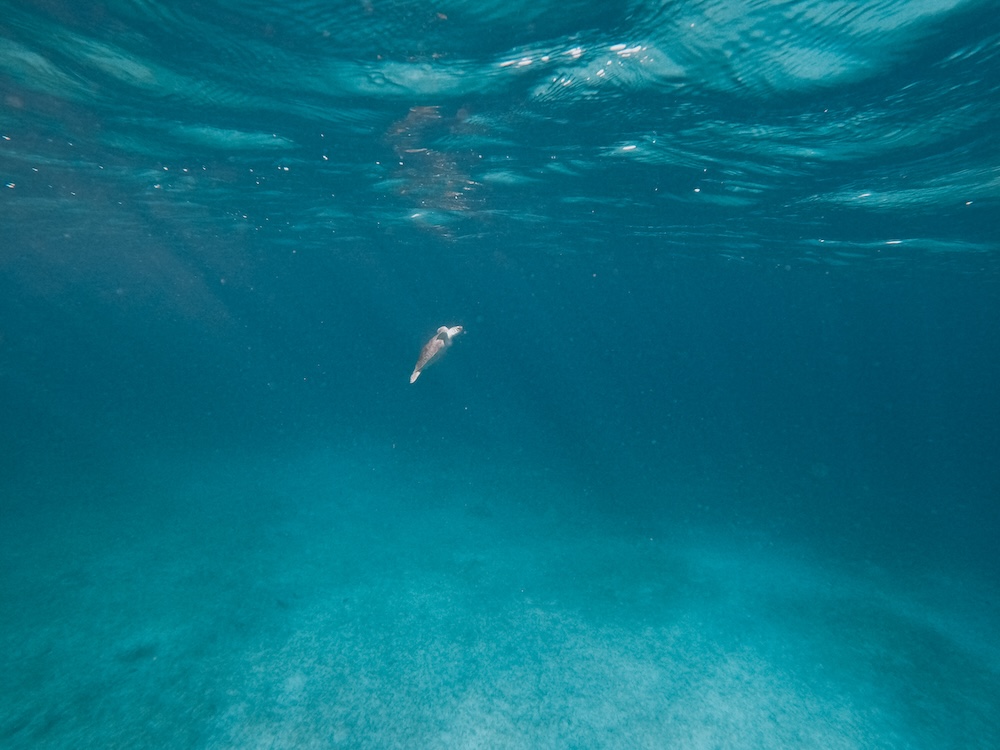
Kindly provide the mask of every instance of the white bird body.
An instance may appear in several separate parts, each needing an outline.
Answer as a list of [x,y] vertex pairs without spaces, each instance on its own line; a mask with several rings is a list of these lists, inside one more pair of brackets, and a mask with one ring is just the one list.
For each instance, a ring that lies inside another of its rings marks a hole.
[[449,327],[441,325],[433,337],[426,343],[422,349],[410,378],[410,384],[414,383],[420,375],[423,369],[438,360],[452,343],[452,339],[462,333],[464,329],[460,326]]

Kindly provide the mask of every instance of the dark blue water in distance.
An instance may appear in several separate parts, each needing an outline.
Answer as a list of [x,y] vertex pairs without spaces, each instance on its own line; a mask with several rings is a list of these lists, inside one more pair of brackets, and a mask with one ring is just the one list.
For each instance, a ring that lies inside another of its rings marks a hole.
[[[959,750],[1000,748],[1000,337],[1000,18],[993,3],[974,0],[625,1],[193,0],[0,0],[0,748],[32,748],[889,748]],[[465,327],[445,356],[407,383],[422,346],[441,325]]]

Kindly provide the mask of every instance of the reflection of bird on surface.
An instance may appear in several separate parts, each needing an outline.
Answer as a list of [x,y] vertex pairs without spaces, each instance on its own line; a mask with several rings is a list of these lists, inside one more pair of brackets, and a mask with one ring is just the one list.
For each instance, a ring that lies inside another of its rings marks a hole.
[[477,184],[470,176],[472,165],[479,163],[480,155],[470,148],[455,147],[479,133],[481,126],[471,121],[466,109],[460,109],[453,115],[444,115],[439,106],[415,106],[401,119],[393,123],[384,135],[385,142],[391,147],[398,161],[394,176],[399,194],[404,197],[412,210],[411,217],[421,226],[449,239],[453,239],[451,222],[472,208],[472,197]]
[[440,326],[435,335],[423,347],[414,369],[410,377],[410,383],[414,383],[420,375],[423,369],[439,359],[443,353],[451,344],[453,338],[463,332],[463,326],[448,327]]

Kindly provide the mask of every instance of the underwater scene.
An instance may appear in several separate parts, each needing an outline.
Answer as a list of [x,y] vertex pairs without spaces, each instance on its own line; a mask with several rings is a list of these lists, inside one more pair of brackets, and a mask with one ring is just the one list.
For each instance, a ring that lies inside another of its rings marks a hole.
[[986,0],[660,0],[441,0],[88,0],[0,0],[0,748],[13,749],[575,748],[992,750],[1000,741],[1000,16]]

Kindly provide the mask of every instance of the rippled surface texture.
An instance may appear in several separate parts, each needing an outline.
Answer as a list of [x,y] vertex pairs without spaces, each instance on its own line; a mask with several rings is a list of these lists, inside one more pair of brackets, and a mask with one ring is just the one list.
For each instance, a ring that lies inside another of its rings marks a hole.
[[[307,1],[0,0],[0,747],[18,748],[598,747],[755,748],[992,748],[1000,746],[1000,654],[997,650],[1000,415],[1000,18],[993,3],[957,0],[677,2]],[[411,386],[407,381],[422,346],[441,325],[465,327],[463,336]]]
[[[524,232],[540,251],[572,242],[599,250],[609,243],[673,249],[755,255],[778,261],[836,262],[845,252],[897,262],[923,252],[986,252],[997,198],[997,27],[989,4],[911,1],[852,4],[831,2],[615,4],[419,3],[94,3],[14,4],[5,15],[0,63],[5,89],[5,177],[16,184],[17,199],[85,211],[97,189],[135,211],[156,209],[185,224],[231,220],[227,228],[271,232],[288,242],[327,247],[368,234],[376,221],[386,230],[420,224],[456,239]],[[729,233],[728,247],[715,248],[720,233]]]

